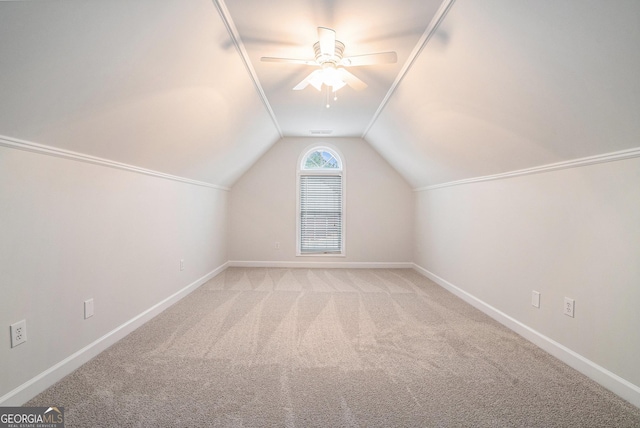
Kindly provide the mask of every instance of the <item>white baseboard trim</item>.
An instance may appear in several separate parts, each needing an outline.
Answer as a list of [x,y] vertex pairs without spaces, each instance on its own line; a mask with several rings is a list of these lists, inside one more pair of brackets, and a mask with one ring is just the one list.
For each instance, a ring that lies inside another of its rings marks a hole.
[[414,264],[410,262],[325,262],[303,261],[228,261],[228,267],[250,267],[295,268],[365,268],[369,269],[384,268],[388,269],[407,268],[413,268]]
[[129,334],[189,294],[203,284],[223,271],[229,266],[227,262],[177,292],[151,307],[63,360],[21,385],[0,398],[0,406],[20,406],[80,367],[103,351]]
[[413,264],[413,268],[418,272],[486,314],[492,318],[578,371],[585,375],[629,402],[640,409],[640,387],[626,380],[588,359],[515,319],[440,277],[417,264]]

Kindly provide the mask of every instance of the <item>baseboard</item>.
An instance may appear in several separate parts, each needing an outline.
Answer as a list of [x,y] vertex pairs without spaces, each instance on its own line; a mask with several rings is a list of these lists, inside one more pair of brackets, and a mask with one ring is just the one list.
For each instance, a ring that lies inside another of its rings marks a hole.
[[414,263],[413,268],[418,272],[486,314],[492,318],[578,371],[585,375],[629,402],[640,409],[640,387],[626,380],[557,342],[515,319],[424,268]]
[[189,294],[203,284],[223,271],[229,266],[227,262],[177,292],[158,303],[106,334],[43,372],[6,394],[0,398],[0,406],[20,406],[64,377],[80,367],[103,351],[123,338]]
[[362,268],[371,269],[382,268],[386,269],[409,268],[413,268],[414,264],[410,262],[324,262],[302,261],[228,261],[228,267],[249,267],[292,268]]

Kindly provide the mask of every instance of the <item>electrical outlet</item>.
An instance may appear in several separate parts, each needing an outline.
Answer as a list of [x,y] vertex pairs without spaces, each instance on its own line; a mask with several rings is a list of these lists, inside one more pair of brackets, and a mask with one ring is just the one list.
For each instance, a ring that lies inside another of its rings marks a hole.
[[180,261],[180,271],[184,271],[184,261],[182,258]]
[[93,299],[89,299],[89,300],[84,301],[84,318],[87,319],[93,316],[94,314],[94,303]]
[[274,248],[277,250],[281,249],[280,248],[280,242],[276,241],[274,245]]
[[16,323],[15,323],[10,326],[11,338],[11,347],[13,348],[27,341],[26,320],[22,320]]
[[575,303],[574,299],[573,299],[566,297],[564,299],[564,314],[568,316],[573,318],[574,317]]
[[537,307],[535,308],[540,308],[540,293],[534,290],[533,292],[532,290],[532,303],[531,301],[532,306]]

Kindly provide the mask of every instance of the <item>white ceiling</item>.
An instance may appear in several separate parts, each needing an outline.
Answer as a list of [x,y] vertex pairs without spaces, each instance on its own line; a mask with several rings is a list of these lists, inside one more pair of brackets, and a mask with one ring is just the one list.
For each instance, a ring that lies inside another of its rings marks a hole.
[[[332,131],[331,136],[362,136],[389,90],[440,6],[442,0],[406,0],[399,2],[384,0],[275,0],[271,1],[229,0],[226,5],[248,56],[284,136],[309,136],[312,130]],[[293,87],[301,81],[315,68],[311,66],[260,62],[262,56],[308,59],[314,60],[313,44],[318,41],[317,30],[319,26],[335,29],[337,39],[345,44],[345,57],[378,52],[396,51],[398,55],[398,63],[370,66],[352,67],[348,70],[368,84],[362,92],[346,87],[338,91],[338,101],[330,101],[331,108],[325,108],[326,91],[319,92],[311,86],[301,91],[292,91]]]
[[640,2],[596,0],[529,1],[495,0],[456,0],[437,32],[418,57],[381,115],[366,136],[367,141],[401,172],[414,188],[523,169],[632,148],[640,145]]
[[39,1],[0,2],[0,135],[47,145],[222,186],[231,186],[280,136],[237,52],[228,48],[231,38],[213,3],[209,0],[53,0]]
[[[309,136],[311,130],[332,130],[331,137],[362,136],[415,188],[637,147],[640,125],[640,1],[568,0],[557,2],[498,0],[456,0],[432,34],[434,19],[444,8],[441,0],[181,0],[52,0],[44,1],[0,1],[0,135],[66,149],[223,186],[230,186],[282,136]],[[359,92],[345,86],[329,110],[325,108],[324,95],[309,87],[302,91],[290,90],[311,71],[311,67],[260,62],[260,56],[312,58],[317,26],[333,27],[348,56],[390,50],[398,52],[398,64],[350,68],[370,86]]]

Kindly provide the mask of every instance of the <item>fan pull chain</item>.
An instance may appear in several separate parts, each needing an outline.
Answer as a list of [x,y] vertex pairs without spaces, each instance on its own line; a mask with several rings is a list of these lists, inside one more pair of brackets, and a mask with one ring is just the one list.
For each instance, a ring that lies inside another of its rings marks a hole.
[[[328,85],[324,85],[326,86],[326,101],[325,106],[327,109],[330,108],[330,94],[331,90],[329,86]],[[333,97],[333,101],[337,101],[338,97],[337,96],[337,91],[333,92],[334,96]]]

